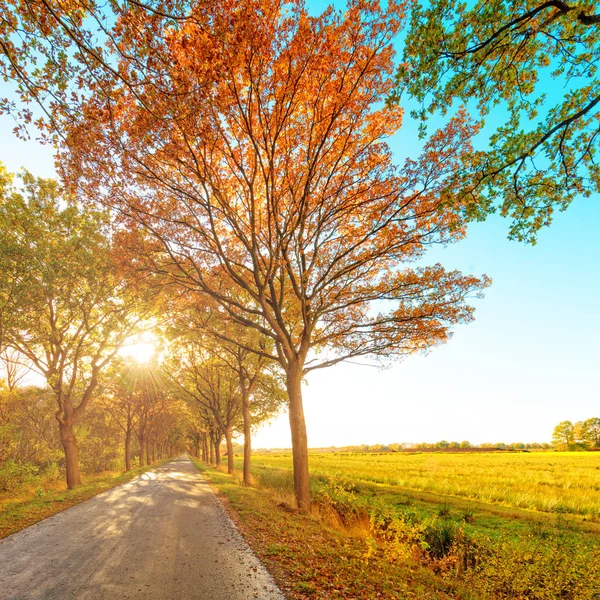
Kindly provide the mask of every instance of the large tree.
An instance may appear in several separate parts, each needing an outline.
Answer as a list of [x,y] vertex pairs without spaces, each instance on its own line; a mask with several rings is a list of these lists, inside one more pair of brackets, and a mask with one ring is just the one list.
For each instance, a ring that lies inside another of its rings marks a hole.
[[420,103],[415,115],[426,121],[432,114],[447,114],[458,102],[470,105],[491,128],[490,146],[473,155],[462,166],[475,176],[463,193],[472,200],[467,205],[469,215],[481,218],[499,206],[501,214],[512,218],[511,237],[534,242],[539,228],[550,223],[554,209],[564,210],[576,195],[588,196],[600,190],[600,171],[596,160],[600,128],[600,84],[597,73],[600,60],[600,13],[594,0],[482,0],[466,3],[459,0],[433,0],[413,3],[411,26],[408,32],[396,88],[389,99],[397,100],[404,92]]
[[26,358],[46,380],[54,395],[60,438],[65,452],[67,483],[70,488],[81,483],[76,439],[74,426],[91,401],[102,371],[117,352],[121,343],[131,332],[139,318],[134,312],[139,303],[132,298],[113,260],[113,249],[106,214],[95,210],[80,208],[64,195],[56,182],[23,174],[20,188],[8,183],[0,191],[0,264],[3,305],[3,330],[4,344]]
[[592,449],[600,448],[600,418],[589,418],[580,424],[581,426],[581,434],[582,442]]
[[469,140],[474,131],[462,114],[430,138],[421,157],[397,169],[385,142],[401,125],[401,110],[378,106],[379,99],[391,91],[394,81],[392,41],[401,24],[400,8],[392,2],[384,12],[375,3],[352,2],[343,15],[329,8],[321,17],[311,18],[301,4],[266,0],[193,6],[193,18],[180,25],[132,7],[128,19],[136,15],[137,28],[122,27],[115,42],[121,51],[120,78],[138,82],[135,91],[113,79],[104,81],[113,88],[82,103],[80,116],[65,123],[64,174],[77,190],[118,209],[123,218],[146,228],[162,245],[163,256],[174,279],[214,298],[228,317],[273,339],[276,352],[267,358],[278,361],[286,373],[297,501],[302,508],[309,508],[308,447],[300,384],[307,373],[356,356],[372,355],[389,358],[423,350],[448,339],[450,325],[471,320],[472,310],[464,301],[487,281],[444,270],[441,266],[408,268],[408,264],[419,260],[429,245],[459,240],[465,233],[452,195],[465,184],[458,170],[462,156],[470,152]]
[[553,445],[562,450],[567,450],[569,446],[575,442],[575,432],[573,424],[571,421],[563,421],[556,426],[553,431],[552,441]]

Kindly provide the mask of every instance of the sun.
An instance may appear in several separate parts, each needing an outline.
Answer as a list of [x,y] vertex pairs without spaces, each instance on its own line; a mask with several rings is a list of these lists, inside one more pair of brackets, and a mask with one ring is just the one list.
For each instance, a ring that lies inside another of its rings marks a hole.
[[118,353],[123,357],[130,358],[137,363],[141,365],[151,362],[158,355],[157,344],[157,340],[153,338],[151,339],[147,338],[141,339],[137,337],[135,339],[125,344]]

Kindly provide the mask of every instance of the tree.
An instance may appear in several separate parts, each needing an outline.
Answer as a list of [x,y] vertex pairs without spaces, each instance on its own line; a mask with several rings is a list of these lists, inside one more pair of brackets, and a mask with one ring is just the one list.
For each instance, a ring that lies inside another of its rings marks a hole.
[[[173,343],[173,357],[177,365],[176,380],[186,396],[208,411],[214,423],[226,441],[228,464],[228,473],[234,473],[233,435],[240,428],[243,408],[238,373],[211,348],[206,346],[201,336],[180,336],[176,343]],[[219,452],[220,438],[213,437],[218,464],[220,457]]]
[[488,284],[488,280],[445,271],[441,266],[408,268],[430,244],[454,242],[465,234],[457,207],[450,200],[463,183],[457,174],[462,155],[470,153],[469,139],[475,131],[462,114],[430,138],[420,159],[407,161],[402,170],[394,166],[385,139],[401,126],[401,110],[375,106],[393,87],[392,39],[401,25],[398,6],[392,2],[384,12],[372,3],[352,2],[343,16],[330,9],[318,18],[309,17],[300,2],[263,1],[194,6],[194,19],[177,28],[134,8],[142,30],[152,25],[153,36],[141,46],[137,31],[127,31],[118,44],[124,55],[152,57],[152,81],[161,80],[161,87],[149,83],[147,68],[137,58],[121,61],[120,77],[141,82],[134,93],[143,94],[144,104],[137,102],[129,87],[111,81],[112,92],[82,102],[81,118],[73,117],[63,126],[67,144],[62,154],[65,176],[80,192],[117,208],[122,217],[148,230],[162,245],[162,256],[153,249],[153,263],[182,285],[213,297],[227,317],[272,338],[276,352],[267,358],[278,361],[285,373],[292,438],[295,488],[299,507],[309,509],[308,444],[302,401],[301,379],[309,372],[354,357],[373,355],[383,360],[421,351],[449,339],[449,327],[473,318],[465,299]]
[[139,466],[153,463],[151,440],[154,427],[159,416],[166,410],[167,398],[167,383],[163,373],[155,364],[145,364],[133,365],[127,375],[128,381],[127,385],[131,390],[135,406],[134,411],[137,417],[136,421],[132,425],[138,439],[139,453]]
[[[209,350],[211,355],[218,358],[221,363],[237,375],[241,403],[244,443],[243,480],[248,486],[251,482],[251,439],[252,427],[272,417],[280,410],[285,398],[284,386],[279,373],[273,368],[274,362],[268,358],[268,352],[273,352],[273,340],[263,335],[257,330],[227,319],[218,309],[218,305],[213,302],[208,302],[200,296],[191,294],[186,290],[176,298],[170,311],[171,334],[181,341],[186,339],[195,341],[199,346]],[[228,462],[228,469],[233,470],[233,461]],[[197,346],[193,345],[186,347],[192,350]]]
[[600,448],[600,418],[591,418],[583,421],[581,428],[581,434],[582,442],[592,449]]
[[588,196],[600,190],[600,173],[596,157],[599,129],[600,90],[598,77],[600,16],[595,2],[588,0],[522,0],[478,0],[471,4],[457,0],[433,0],[426,3],[414,2],[410,29],[406,39],[403,62],[398,72],[396,89],[389,99],[393,102],[407,92],[421,106],[414,114],[424,121],[436,113],[446,114],[456,101],[475,104],[482,121],[501,122],[490,138],[488,150],[474,154],[462,167],[475,175],[463,192],[469,199],[467,214],[480,218],[493,211],[498,199],[501,214],[512,218],[510,237],[534,243],[539,229],[550,223],[554,209],[564,210],[576,195]]
[[59,438],[56,430],[55,403],[51,390],[31,386],[9,389],[0,386],[0,464],[9,458],[20,463],[30,463],[36,466],[46,466],[51,463],[56,463],[61,455]]
[[118,361],[106,374],[104,387],[101,401],[107,413],[111,416],[124,433],[124,459],[126,472],[131,470],[131,447],[133,436],[139,417],[140,403],[136,401],[136,386],[137,380],[134,367],[126,364],[122,361]]
[[114,265],[112,258],[113,252],[106,215],[101,212],[77,207],[69,197],[65,197],[55,181],[37,179],[26,172],[22,177],[23,192],[8,184],[1,190],[0,221],[0,261],[4,303],[3,330],[4,344],[26,358],[45,378],[56,400],[56,418],[65,455],[67,483],[70,488],[81,483],[74,425],[88,406],[98,385],[100,373],[115,355],[124,339],[130,334],[138,319],[133,312],[136,306]]
[[564,450],[568,449],[569,446],[575,442],[575,436],[574,427],[571,421],[563,421],[554,428],[552,440],[554,446],[559,449]]

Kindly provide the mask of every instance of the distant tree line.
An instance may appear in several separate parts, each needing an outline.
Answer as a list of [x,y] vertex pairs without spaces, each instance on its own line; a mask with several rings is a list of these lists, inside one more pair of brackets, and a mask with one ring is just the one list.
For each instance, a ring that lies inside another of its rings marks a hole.
[[[541,443],[535,442],[531,443],[515,442],[508,444],[503,442],[491,443],[484,443],[477,445],[472,444],[468,441],[460,442],[442,440],[434,443],[424,442],[416,444],[401,443],[352,445],[340,447],[335,446],[316,448],[311,448],[310,452],[314,454],[339,453],[380,453],[409,451],[454,450],[472,451],[491,450],[549,450],[554,448],[550,443]],[[262,448],[257,451],[264,453],[282,453],[289,452],[290,448]],[[241,452],[241,446],[234,446],[234,452]]]
[[539,443],[535,442],[531,443],[515,442],[507,444],[503,442],[491,443],[488,442],[476,445],[471,444],[469,441],[462,441],[462,442],[442,440],[434,443],[423,443],[417,444],[413,447],[418,450],[445,449],[477,449],[516,450],[543,449],[550,449],[551,445],[547,443]]
[[574,424],[568,420],[560,422],[554,429],[552,438],[554,447],[558,450],[569,450],[573,451],[582,450],[600,450],[600,418],[594,417],[583,421],[579,421]]

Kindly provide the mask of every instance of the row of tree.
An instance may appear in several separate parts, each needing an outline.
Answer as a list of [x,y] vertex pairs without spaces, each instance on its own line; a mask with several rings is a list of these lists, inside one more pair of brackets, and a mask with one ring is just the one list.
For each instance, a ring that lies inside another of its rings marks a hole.
[[[127,438],[125,431],[126,420],[122,417],[117,399],[107,392],[88,408],[75,427],[78,449],[78,457],[81,471],[88,474],[120,470],[151,463],[186,449],[187,431],[180,408],[176,403],[161,403],[161,410],[145,423],[145,430],[140,419],[134,417],[132,430],[134,435]],[[65,458],[55,418],[56,402],[51,389],[32,386],[22,386],[9,391],[5,387],[0,393],[0,492],[12,492],[24,485],[36,484],[40,487],[61,477],[65,469]]]
[[[127,470],[131,469],[133,456],[140,467],[184,449],[193,440],[192,449],[209,448],[219,464],[221,440],[226,439],[229,471],[233,471],[232,438],[240,432],[246,437],[244,480],[250,481],[250,438],[252,426],[279,411],[283,398],[281,378],[264,357],[251,350],[268,348],[269,341],[256,332],[228,323],[216,315],[213,307],[187,291],[161,284],[161,275],[139,277],[122,243],[121,231],[114,227],[106,213],[77,205],[52,181],[37,179],[25,172],[18,186],[11,175],[0,169],[0,355],[4,385],[0,399],[0,463],[10,461],[46,468],[50,463],[64,465],[68,487],[79,486],[81,462],[88,472],[106,469],[119,457]],[[166,351],[145,364],[119,354],[120,349],[149,328],[162,338]],[[23,386],[33,372],[44,378],[47,388]],[[228,335],[237,337],[238,345],[222,340]],[[85,449],[80,459],[79,443],[83,438]],[[56,457],[61,445],[65,458]]]
[[552,440],[555,447],[562,450],[595,450],[600,449],[600,418],[590,418],[584,421],[580,421],[573,423],[567,420],[560,423],[554,428]]
[[480,449],[518,450],[533,449],[550,449],[551,445],[547,443],[530,443],[516,442],[507,444],[502,442],[492,443],[487,442],[476,445],[474,445],[467,441],[457,442],[450,442],[443,440],[433,443],[420,443],[415,445],[414,448],[419,449],[471,449],[475,448]]

